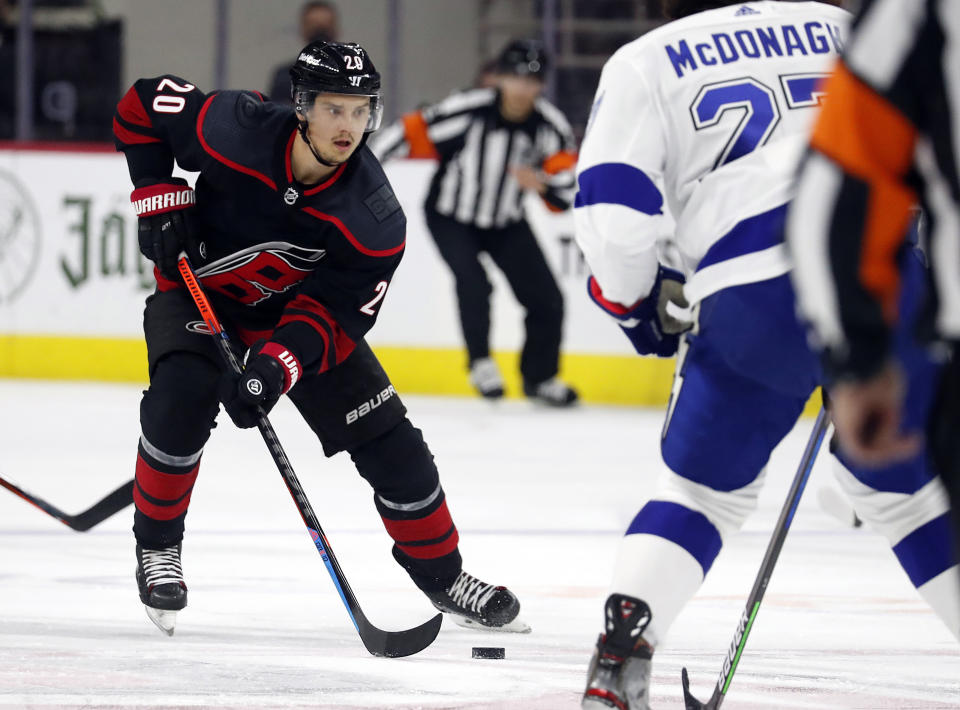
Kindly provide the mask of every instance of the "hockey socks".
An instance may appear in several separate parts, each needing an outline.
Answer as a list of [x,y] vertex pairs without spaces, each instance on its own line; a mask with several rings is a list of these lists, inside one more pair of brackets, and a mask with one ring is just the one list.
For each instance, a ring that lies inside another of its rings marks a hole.
[[134,530],[138,543],[147,548],[160,549],[179,543],[183,537],[184,521],[197,475],[202,450],[188,456],[175,456],[166,454],[153,447],[145,438],[141,437],[137,459],[133,496],[136,508]]
[[446,504],[444,492],[438,484],[435,490],[423,500],[407,503],[392,502],[379,495],[375,495],[376,506],[388,533],[394,541],[394,556],[411,575],[418,586],[425,591],[445,588],[454,581],[461,568],[462,563],[458,550],[459,535]]

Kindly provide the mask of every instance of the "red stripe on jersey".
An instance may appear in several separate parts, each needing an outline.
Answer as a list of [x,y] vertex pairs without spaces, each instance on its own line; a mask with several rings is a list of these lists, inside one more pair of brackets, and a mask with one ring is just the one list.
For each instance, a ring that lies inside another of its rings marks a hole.
[[313,195],[329,187],[338,180],[345,170],[347,163],[343,163],[333,174],[328,180],[315,187],[305,191],[304,195],[308,196]]
[[292,156],[292,152],[294,141],[298,133],[297,129],[294,129],[287,143],[285,150],[285,171],[288,184],[293,182],[292,165],[291,166]]
[[430,540],[443,537],[454,525],[445,500],[439,508],[423,518],[411,520],[394,520],[383,517],[383,523],[388,533],[398,544]]
[[406,554],[411,557],[417,559],[433,559],[441,557],[451,553],[457,549],[459,539],[457,530],[455,528],[449,538],[436,544],[419,546],[407,545],[397,543],[397,547]]
[[178,289],[183,287],[183,283],[180,281],[175,281],[167,278],[162,275],[156,265],[154,268],[154,276],[158,286],[158,290],[161,292],[166,292]]
[[[285,324],[293,322],[302,322],[308,325],[316,331],[323,341],[323,353],[326,354],[330,349],[329,337],[326,331],[313,319],[301,314],[290,316],[284,316],[278,324],[278,328]],[[317,372],[323,372],[330,368],[327,365],[327,359],[324,357]]]
[[628,313],[641,303],[643,299],[638,300],[633,306],[627,307],[619,303],[607,300],[603,295],[599,284],[593,276],[589,276],[588,285],[591,297],[595,300],[595,302],[610,313],[617,316],[622,316]]
[[[292,151],[294,142],[299,131],[295,129],[288,140],[285,152],[285,169],[287,181],[292,183],[295,180],[292,172]],[[327,180],[319,185],[304,191],[305,196],[313,195],[331,186],[343,173],[346,167],[346,163],[343,163],[340,167],[336,169],[331,177]]]
[[302,210],[317,218],[334,224],[338,229],[357,250],[365,255],[377,257],[385,257],[394,255],[402,251],[405,245],[405,240],[399,245],[393,248],[385,250],[371,250],[361,244],[341,220],[334,216],[323,213],[315,209],[305,206]]
[[135,89],[131,87],[120,101],[117,107],[117,111],[122,118],[127,122],[135,125],[152,128],[152,122],[143,105]]
[[[312,298],[301,294],[287,304],[286,308],[303,310],[308,311],[327,324],[334,338],[332,345],[336,364],[343,362],[353,351],[356,344],[337,322],[327,309],[319,302]],[[283,314],[277,326],[278,328],[288,322],[299,321],[309,324],[323,336],[325,349],[331,347],[324,329],[304,314]],[[328,369],[326,358],[318,371],[322,372]]]
[[237,328],[237,334],[242,343],[248,347],[258,340],[268,340],[272,334],[273,330],[266,330],[260,331]]
[[204,150],[215,159],[230,168],[242,173],[253,177],[263,182],[276,192],[277,189],[276,185],[273,180],[261,173],[251,168],[249,168],[227,158],[213,149],[204,138],[202,130],[206,114],[213,100],[218,94],[214,93],[205,102],[197,118],[196,133],[199,141]]
[[159,143],[162,141],[159,138],[148,136],[131,131],[118,122],[115,117],[113,120],[113,132],[117,139],[126,145],[130,145],[152,143]]

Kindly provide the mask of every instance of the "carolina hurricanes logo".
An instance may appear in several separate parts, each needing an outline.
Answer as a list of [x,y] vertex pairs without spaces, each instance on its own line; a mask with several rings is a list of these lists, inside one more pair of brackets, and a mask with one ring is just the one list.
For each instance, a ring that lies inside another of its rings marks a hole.
[[210,327],[203,321],[191,321],[186,324],[185,327],[189,332],[208,335],[212,334]]
[[309,275],[326,253],[324,249],[310,249],[284,242],[270,242],[251,247],[213,262],[197,272],[204,286],[210,288],[246,305],[255,305],[276,294],[284,292],[299,283]]

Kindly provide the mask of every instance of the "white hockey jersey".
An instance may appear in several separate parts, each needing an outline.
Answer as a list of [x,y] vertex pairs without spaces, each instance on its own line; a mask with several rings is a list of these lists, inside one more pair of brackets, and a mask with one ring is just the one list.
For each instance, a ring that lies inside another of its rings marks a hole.
[[[630,306],[650,294],[665,245],[678,251],[682,270],[691,275],[712,245],[743,219],[768,211],[792,199],[797,166],[819,101],[818,82],[833,66],[847,32],[850,17],[844,10],[818,2],[792,3],[762,0],[701,12],[664,25],[621,48],[605,63],[577,167],[579,189],[574,209],[577,240],[607,300]],[[693,303],[726,286],[775,277],[790,269],[783,243],[719,263],[690,280],[686,292]]]

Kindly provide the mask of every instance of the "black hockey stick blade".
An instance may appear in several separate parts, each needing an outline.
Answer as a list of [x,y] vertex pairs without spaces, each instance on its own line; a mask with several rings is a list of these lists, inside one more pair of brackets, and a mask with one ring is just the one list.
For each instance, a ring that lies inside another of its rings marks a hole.
[[0,477],[0,485],[9,490],[48,515],[56,519],[73,530],[80,532],[85,532],[130,505],[133,501],[133,479],[128,481],[86,510],[74,515],[68,514],[50,503],[24,490],[6,479]]
[[436,639],[442,624],[442,614],[437,614],[432,618],[419,626],[406,630],[394,632],[382,630],[374,626],[360,613],[354,616],[358,631],[365,648],[374,656],[394,658],[413,655],[425,649]]
[[685,710],[713,710],[717,707],[713,697],[705,704],[696,699],[689,691],[689,679],[686,667],[682,667],[681,673],[685,707]]

